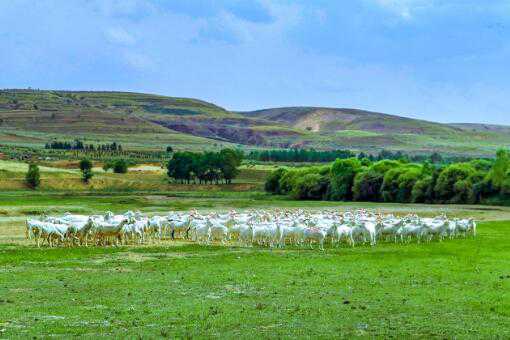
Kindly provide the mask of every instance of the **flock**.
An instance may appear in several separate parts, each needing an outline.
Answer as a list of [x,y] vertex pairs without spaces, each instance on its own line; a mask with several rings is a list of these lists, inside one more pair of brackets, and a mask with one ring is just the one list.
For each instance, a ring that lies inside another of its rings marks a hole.
[[101,215],[79,215],[68,213],[61,216],[42,216],[37,219],[26,219],[26,239],[35,240],[38,247],[43,246],[55,247],[90,246],[116,246],[134,244],[155,243],[168,239],[174,240],[178,239],[191,241],[207,246],[214,242],[224,245],[228,243],[248,247],[255,245],[282,248],[288,245],[324,249],[325,244],[335,248],[343,244],[352,247],[358,244],[369,244],[374,247],[380,241],[397,243],[441,241],[458,237],[476,236],[476,222],[472,219],[449,219],[445,214],[432,218],[424,218],[414,214],[399,217],[391,214],[384,214],[362,209],[354,211],[341,212],[331,210],[317,211],[293,210],[257,211],[231,211],[224,213],[217,212],[202,214],[195,210],[187,212],[171,212],[164,216],[146,216],[139,212],[129,211],[120,215],[114,215],[111,211]]

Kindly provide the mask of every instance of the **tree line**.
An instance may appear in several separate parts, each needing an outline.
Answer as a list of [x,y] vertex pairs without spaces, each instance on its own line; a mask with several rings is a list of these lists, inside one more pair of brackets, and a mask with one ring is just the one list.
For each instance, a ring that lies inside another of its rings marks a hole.
[[348,150],[319,151],[312,149],[274,149],[270,150],[256,150],[249,152],[246,156],[247,159],[267,162],[331,162],[340,157],[340,159],[354,157],[354,153]]
[[349,150],[336,150],[324,151],[312,149],[296,149],[282,149],[260,150],[251,151],[244,156],[247,159],[264,162],[306,162],[313,163],[332,162],[338,159],[344,159],[356,157],[361,160],[366,158],[371,161],[390,160],[398,160],[423,163],[424,162],[429,162],[434,164],[447,163],[464,162],[473,159],[472,157],[452,156],[444,157],[437,152],[429,154],[410,154],[400,151],[392,151],[383,149],[377,153],[370,153],[360,152],[357,154]]
[[405,160],[393,160],[389,159],[372,161],[367,158],[360,159],[356,157],[338,159],[330,165],[290,169],[280,168],[272,172],[268,177],[265,184],[266,191],[275,194],[288,195],[295,199],[329,200],[336,201],[362,201],[412,203],[452,203],[463,204],[508,202],[510,198],[510,158],[508,150],[499,150],[495,159],[477,159],[464,162],[445,164],[434,164],[430,162],[416,163]]
[[189,183],[198,181],[201,184],[214,183],[218,184],[221,180],[228,184],[237,176],[239,172],[238,168],[243,158],[243,154],[240,151],[231,149],[224,149],[218,152],[203,152],[199,153],[193,152],[175,152],[167,165],[167,175],[171,178],[182,183]]
[[56,150],[71,150],[92,151],[122,151],[122,145],[116,142],[95,145],[93,144],[86,144],[82,141],[77,139],[72,142],[62,141],[53,141],[45,144],[45,149]]

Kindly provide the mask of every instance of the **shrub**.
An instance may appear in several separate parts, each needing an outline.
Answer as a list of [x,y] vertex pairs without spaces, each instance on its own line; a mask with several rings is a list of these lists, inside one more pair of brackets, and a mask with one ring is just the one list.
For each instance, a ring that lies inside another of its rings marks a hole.
[[28,171],[26,175],[26,182],[29,188],[36,189],[40,184],[40,173],[39,168],[36,164],[31,163],[29,166]]

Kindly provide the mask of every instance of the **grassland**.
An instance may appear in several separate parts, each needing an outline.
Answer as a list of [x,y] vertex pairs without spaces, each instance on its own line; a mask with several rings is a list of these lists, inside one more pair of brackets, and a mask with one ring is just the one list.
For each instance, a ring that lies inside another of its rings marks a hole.
[[[183,242],[164,241],[158,244],[126,247],[58,249],[38,249],[23,239],[22,219],[27,213],[24,209],[48,209],[57,213],[69,209],[83,212],[111,209],[117,212],[138,207],[148,213],[172,209],[186,209],[197,204],[201,210],[226,209],[244,201],[248,206],[271,208],[278,206],[311,207],[307,202],[284,202],[247,196],[189,193],[182,197],[190,206],[176,206],[174,200],[145,195],[57,196],[43,193],[39,197],[0,195],[0,207],[11,214],[0,218],[0,259],[2,280],[0,287],[0,336],[4,338],[51,337],[169,337],[275,338],[280,337],[356,337],[505,338],[509,336],[510,308],[510,273],[506,264],[509,260],[510,223],[494,219],[510,219],[510,211],[504,208],[447,207],[451,216],[473,214],[487,221],[480,223],[478,237],[425,244],[380,244],[374,248],[366,247],[328,249],[324,252],[293,248],[282,250],[213,246],[203,247]],[[416,210],[431,214],[437,212],[438,207],[379,205],[378,208],[399,213]],[[351,209],[353,205],[335,204],[337,209]]]
[[[0,313],[0,338],[58,337],[163,338],[275,338],[389,337],[406,338],[510,338],[510,272],[507,265],[510,260],[510,207],[357,203],[292,201],[261,192],[261,183],[270,166],[243,166],[240,178],[231,186],[193,186],[169,184],[162,169],[156,164],[139,165],[123,176],[98,170],[93,183],[87,186],[79,182],[79,173],[70,162],[49,163],[41,167],[43,186],[38,191],[28,190],[22,186],[10,188],[4,184],[22,180],[25,166],[15,162],[0,161]],[[249,248],[215,245],[204,247],[182,241],[165,240],[140,246],[40,249],[24,238],[24,220],[42,213],[59,214],[66,212],[89,214],[111,211],[121,213],[127,210],[139,210],[148,215],[187,210],[196,208],[203,212],[236,209],[333,209],[342,211],[365,208],[401,215],[414,212],[424,216],[433,216],[443,212],[452,217],[475,217],[479,222],[478,237],[423,244],[400,244],[382,243],[373,248],[368,246],[328,248],[323,252],[292,247],[284,249]]]

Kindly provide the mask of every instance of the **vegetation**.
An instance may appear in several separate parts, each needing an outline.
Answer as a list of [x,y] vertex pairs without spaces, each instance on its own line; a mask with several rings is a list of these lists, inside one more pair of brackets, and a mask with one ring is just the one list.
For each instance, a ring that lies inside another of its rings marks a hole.
[[275,194],[288,194],[297,199],[333,200],[340,201],[360,201],[413,203],[459,203],[463,204],[507,202],[510,198],[510,158],[507,150],[499,150],[495,160],[491,161],[483,159],[473,160],[467,162],[446,164],[410,163],[407,159],[371,161],[366,158],[362,159],[356,158],[338,159],[329,166],[288,169],[277,169],[266,179],[265,191]]
[[91,161],[87,159],[82,159],[79,164],[79,167],[82,173],[82,179],[84,183],[89,183],[90,179],[93,177],[93,173],[92,171],[93,165]]
[[97,145],[91,144],[86,144],[82,141],[78,139],[74,140],[76,141],[72,142],[53,141],[45,145],[45,149],[62,150],[69,150],[92,151],[96,150],[101,151],[122,151],[122,147],[119,143],[114,142],[110,144],[101,144]]
[[127,173],[128,171],[128,162],[124,159],[117,159],[119,160],[115,160],[112,165],[113,171],[114,173],[123,174]]
[[26,182],[29,187],[33,189],[36,189],[40,184],[40,174],[38,165],[30,162],[29,166],[28,171],[26,175]]
[[313,149],[299,149],[295,148],[293,149],[284,149],[262,150],[256,150],[252,151],[245,156],[246,159],[268,162],[330,162],[340,158],[340,159],[354,157],[354,153],[348,150],[317,151]]
[[205,152],[201,153],[183,152],[178,152],[174,153],[172,158],[167,165],[167,173],[169,177],[179,181],[189,183],[198,179],[199,183],[214,183],[218,184],[220,180],[224,180],[228,185],[237,176],[239,172],[238,168],[242,160],[242,153],[232,149],[224,149],[219,152]]

